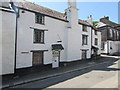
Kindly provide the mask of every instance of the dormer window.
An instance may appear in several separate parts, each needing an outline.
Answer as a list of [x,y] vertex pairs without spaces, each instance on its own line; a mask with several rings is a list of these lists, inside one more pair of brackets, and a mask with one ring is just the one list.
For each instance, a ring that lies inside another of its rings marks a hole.
[[86,31],[87,31],[87,26],[85,25],[83,25],[83,29],[81,30]]
[[35,16],[35,23],[42,24],[44,24],[44,15],[36,13]]

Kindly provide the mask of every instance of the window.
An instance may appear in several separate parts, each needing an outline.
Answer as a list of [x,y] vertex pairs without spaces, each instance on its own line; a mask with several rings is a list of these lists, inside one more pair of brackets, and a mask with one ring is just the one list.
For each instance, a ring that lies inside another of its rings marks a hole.
[[43,64],[43,52],[33,52],[33,66],[39,65]]
[[95,29],[95,35],[97,35],[97,31]]
[[117,40],[119,40],[119,32],[117,30]]
[[87,57],[87,50],[82,50],[82,59],[86,59]]
[[34,32],[34,43],[44,43],[44,31],[35,29]]
[[87,31],[87,26],[83,25],[83,31]]
[[35,22],[40,24],[44,24],[44,15],[40,14],[37,14],[36,12],[35,17]]
[[112,29],[109,29],[110,37],[113,37],[113,34]]
[[82,35],[82,45],[87,45],[87,43],[88,39],[87,41],[88,36],[86,35]]
[[99,39],[95,38],[95,45],[98,45],[98,40]]
[[104,50],[105,48],[105,43],[102,43],[101,45],[101,49]]

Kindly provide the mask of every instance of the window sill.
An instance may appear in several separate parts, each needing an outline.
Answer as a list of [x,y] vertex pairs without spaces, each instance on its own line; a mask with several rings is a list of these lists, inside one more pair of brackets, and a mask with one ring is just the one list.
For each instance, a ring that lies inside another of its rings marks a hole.
[[84,32],[89,32],[87,31],[81,30]]
[[32,44],[46,44],[44,43],[39,43],[35,42]]
[[84,44],[81,46],[87,46],[89,44]]
[[44,24],[43,24],[35,22],[37,24],[42,25],[46,25]]

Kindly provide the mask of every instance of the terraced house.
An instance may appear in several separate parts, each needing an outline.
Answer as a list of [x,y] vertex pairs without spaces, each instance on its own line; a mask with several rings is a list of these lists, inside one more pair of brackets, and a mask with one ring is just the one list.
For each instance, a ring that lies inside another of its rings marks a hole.
[[104,17],[102,18],[101,18],[99,23],[95,25],[97,26],[97,28],[101,31],[102,35],[102,39],[101,48],[102,48],[101,53],[106,54],[114,55],[112,54],[117,55],[118,55],[120,51],[120,24],[115,23],[111,21],[110,21],[109,17]]
[[[90,19],[89,18],[89,22],[78,19],[78,9],[77,9],[75,0],[72,2],[69,0],[68,4],[68,8],[65,11],[65,13],[61,13],[57,11],[52,10],[27,1],[18,2],[2,3],[2,7],[0,7],[0,13],[2,13],[2,28],[2,38],[0,38],[1,41],[2,39],[2,55],[1,53],[2,59],[2,71],[0,75],[10,74],[15,73],[15,70],[25,68],[36,66],[45,65],[51,64],[52,68],[60,67],[59,66],[60,62],[68,62],[87,59],[90,59],[92,54],[94,54],[94,52],[92,52],[92,30],[96,30],[97,33],[98,31],[98,41],[96,41],[96,43],[100,42],[101,34],[100,32],[93,28],[92,23],[91,25],[92,20]],[[93,47],[95,48],[97,47],[99,49],[99,53],[98,53],[100,56],[100,49],[99,45],[97,45]]]

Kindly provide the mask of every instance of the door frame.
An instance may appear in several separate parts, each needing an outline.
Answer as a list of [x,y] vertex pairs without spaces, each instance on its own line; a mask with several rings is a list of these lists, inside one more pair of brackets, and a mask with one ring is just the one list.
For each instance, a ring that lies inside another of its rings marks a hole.
[[[60,68],[60,52],[62,51],[57,50],[51,52],[56,52],[57,51],[58,53],[58,64]],[[52,56],[54,59],[53,55],[52,53]],[[52,60],[53,60],[53,59],[52,58]],[[53,62],[52,63],[53,65]]]
[[[44,51],[36,51],[32,52],[32,66],[42,66],[44,61]],[[33,64],[34,60],[34,53],[36,52],[42,52],[42,64],[38,64],[38,65]]]

